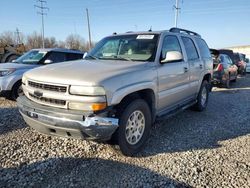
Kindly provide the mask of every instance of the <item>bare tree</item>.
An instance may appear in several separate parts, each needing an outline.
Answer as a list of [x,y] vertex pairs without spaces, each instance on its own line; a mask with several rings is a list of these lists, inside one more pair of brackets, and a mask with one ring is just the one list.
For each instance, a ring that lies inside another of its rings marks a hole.
[[7,32],[3,32],[0,36],[1,40],[0,39],[1,45],[13,45],[17,42],[15,42],[16,40],[15,33],[10,31],[5,31]]
[[87,45],[85,41],[80,35],[76,34],[70,34],[66,39],[65,44],[66,42],[66,47],[70,49],[74,49],[84,51],[88,50],[87,49]]
[[53,48],[58,47],[57,41],[56,41],[55,37],[49,37],[51,38],[46,37],[45,40],[45,48]]
[[42,47],[42,39],[41,35],[36,32],[33,32],[33,34],[27,36],[26,43],[26,45],[27,49],[40,48]]

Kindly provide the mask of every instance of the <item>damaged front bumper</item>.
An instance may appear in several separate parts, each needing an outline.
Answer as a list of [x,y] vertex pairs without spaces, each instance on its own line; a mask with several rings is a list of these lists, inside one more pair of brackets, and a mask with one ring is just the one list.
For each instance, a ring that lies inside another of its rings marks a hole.
[[90,112],[83,112],[44,106],[33,102],[26,97],[22,96],[17,99],[17,105],[21,114],[28,125],[33,128],[39,132],[49,135],[67,137],[83,139],[98,140],[106,141],[110,139],[112,135],[118,127],[118,119],[106,117],[106,112],[96,115]]

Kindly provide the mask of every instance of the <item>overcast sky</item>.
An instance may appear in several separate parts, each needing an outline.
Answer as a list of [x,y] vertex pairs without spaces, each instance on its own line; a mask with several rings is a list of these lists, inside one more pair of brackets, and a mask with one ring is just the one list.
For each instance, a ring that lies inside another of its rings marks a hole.
[[[176,0],[87,0],[47,0],[47,5],[49,8],[48,14],[45,18],[45,36],[55,36],[57,40],[64,40],[68,34],[76,33],[87,39],[88,37],[85,8],[89,8],[92,38],[96,41],[100,40],[101,38],[114,32],[121,33],[128,31],[138,31],[147,30],[152,26],[152,30],[167,30],[174,26],[174,13],[173,6]],[[180,4],[181,10],[178,25],[179,27],[189,29],[199,33],[207,42],[210,47],[217,48],[241,45],[250,45],[250,0],[180,0]],[[41,18],[36,14],[37,10],[33,7],[37,0],[1,0],[0,5],[0,32],[7,31],[14,31],[17,26],[23,34],[28,34],[34,31],[41,32]]]

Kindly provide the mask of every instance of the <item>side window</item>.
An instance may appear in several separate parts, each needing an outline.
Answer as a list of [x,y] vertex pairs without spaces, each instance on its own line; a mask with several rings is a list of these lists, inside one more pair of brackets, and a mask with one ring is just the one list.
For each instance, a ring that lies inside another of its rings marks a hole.
[[53,64],[54,63],[62,62],[66,61],[66,54],[61,52],[51,52],[46,59],[47,60],[51,60]]
[[195,60],[199,58],[198,53],[195,46],[193,41],[191,41],[193,40],[187,37],[181,37],[184,45],[185,47],[186,53],[189,61],[190,60]]
[[182,53],[181,49],[180,44],[177,37],[172,35],[169,35],[165,37],[163,42],[162,51],[162,58],[165,58],[166,57],[166,53],[170,51],[177,51],[181,53]]
[[211,58],[211,54],[209,49],[205,41],[202,39],[197,38],[196,41],[197,44],[200,50],[201,56],[203,58]]
[[221,63],[225,63],[225,56],[224,55],[220,55],[220,59]]
[[83,59],[83,54],[71,53],[67,53],[67,61],[78,60],[79,59]]

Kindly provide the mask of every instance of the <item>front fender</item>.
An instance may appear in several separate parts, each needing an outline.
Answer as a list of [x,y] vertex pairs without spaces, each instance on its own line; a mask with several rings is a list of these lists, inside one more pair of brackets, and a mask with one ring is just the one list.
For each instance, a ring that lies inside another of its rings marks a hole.
[[154,91],[155,94],[157,91],[156,83],[152,82],[139,82],[141,83],[137,83],[120,88],[114,92],[112,98],[107,102],[111,105],[114,105],[119,104],[122,100],[122,99],[128,95],[138,91],[146,89],[150,89]]

